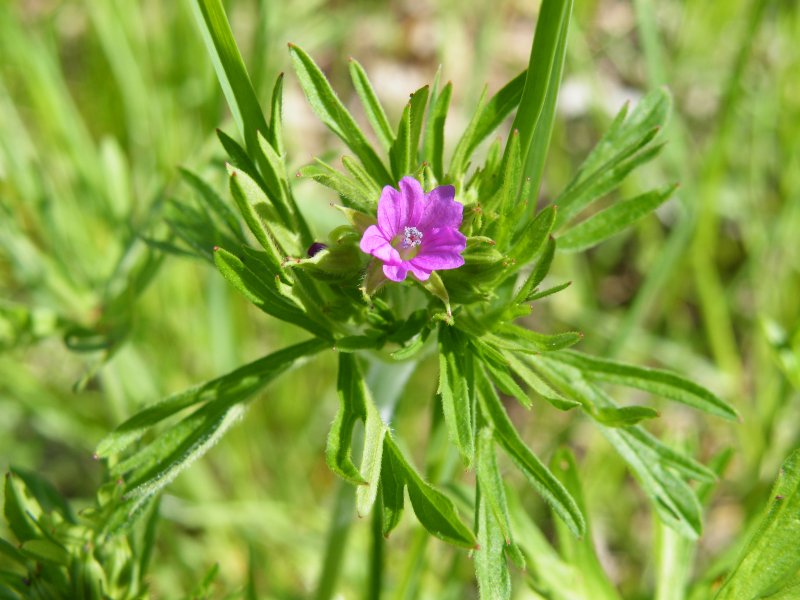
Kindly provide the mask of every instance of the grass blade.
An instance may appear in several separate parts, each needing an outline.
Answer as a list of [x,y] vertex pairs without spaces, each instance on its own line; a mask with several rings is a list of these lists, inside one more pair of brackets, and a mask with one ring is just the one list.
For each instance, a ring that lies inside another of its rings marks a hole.
[[519,131],[525,166],[523,175],[531,178],[532,197],[537,198],[547,148],[551,132],[556,98],[561,77],[567,32],[572,6],[572,0],[543,0],[539,14],[524,87],[512,128]]
[[230,25],[221,0],[196,0],[192,3],[202,35],[227,101],[248,150],[252,155],[258,150],[257,134],[268,135],[269,129],[241,55],[232,33]]

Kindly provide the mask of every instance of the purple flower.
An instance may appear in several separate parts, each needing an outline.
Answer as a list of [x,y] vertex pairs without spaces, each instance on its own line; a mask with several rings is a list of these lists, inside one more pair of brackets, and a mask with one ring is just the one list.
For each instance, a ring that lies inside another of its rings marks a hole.
[[376,225],[372,225],[366,229],[360,243],[361,251],[372,255],[383,262],[383,271],[386,277],[394,281],[403,281],[409,271],[420,281],[426,281],[434,270],[456,269],[465,263],[461,255],[466,246],[466,237],[458,231],[462,221],[463,205],[454,200],[455,190],[454,186],[440,186],[426,194],[417,180],[411,177],[404,177],[399,183],[399,190],[387,186],[383,188],[378,204]]

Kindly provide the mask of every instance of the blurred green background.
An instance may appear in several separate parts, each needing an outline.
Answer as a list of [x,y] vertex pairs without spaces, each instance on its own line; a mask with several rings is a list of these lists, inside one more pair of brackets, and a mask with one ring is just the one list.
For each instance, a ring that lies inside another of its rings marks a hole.
[[[0,467],[17,466],[41,473],[80,508],[90,506],[104,469],[91,455],[101,436],[145,404],[234,368],[303,336],[268,319],[228,287],[209,262],[159,253],[146,240],[168,236],[166,222],[194,192],[181,181],[178,166],[187,166],[223,190],[223,157],[213,130],[235,131],[188,2],[12,0],[0,3]],[[585,332],[584,350],[675,369],[734,403],[744,419],[739,425],[717,422],[670,404],[654,426],[664,438],[697,453],[704,462],[730,446],[735,456],[708,509],[697,569],[713,576],[714,562],[736,552],[741,533],[757,517],[782,458],[800,443],[800,145],[800,12],[792,0],[710,2],[586,0],[576,2],[552,151],[546,169],[545,196],[562,188],[623,103],[665,84],[675,97],[667,147],[659,160],[626,183],[635,191],[654,181],[681,181],[678,196],[637,227],[586,254],[559,256],[551,277],[574,282],[531,317],[538,328],[566,324]],[[306,598],[315,587],[336,487],[324,459],[325,437],[336,408],[333,356],[326,353],[273,385],[218,447],[177,479],[161,502],[162,520],[151,579],[155,598],[188,595],[212,565],[220,564],[213,595],[238,594],[252,570],[259,597]],[[311,113],[290,70],[286,43],[298,43],[316,58],[347,105],[355,104],[346,64],[351,55],[364,65],[394,122],[412,90],[432,80],[440,64],[443,78],[455,84],[448,133],[462,130],[485,83],[492,93],[526,67],[538,3],[519,0],[407,1],[236,0],[225,4],[259,96],[266,102],[275,76],[286,69],[285,140],[292,170],[340,146]],[[576,450],[603,565],[626,598],[651,598],[653,517],[642,495],[603,439],[580,418],[534,407],[533,416],[513,412],[528,444],[547,457],[561,443]],[[428,543],[428,571],[416,581],[404,559],[418,526],[408,516],[387,545],[389,583],[400,598],[405,592],[426,598],[467,597],[472,566],[467,556],[436,541]],[[412,448],[426,445],[436,365],[415,374],[400,405],[396,426]],[[359,522],[353,530],[341,593],[348,599],[365,576],[369,526]],[[336,219],[327,190],[303,180],[296,192],[321,237]],[[547,532],[549,515],[536,498],[522,498]]]

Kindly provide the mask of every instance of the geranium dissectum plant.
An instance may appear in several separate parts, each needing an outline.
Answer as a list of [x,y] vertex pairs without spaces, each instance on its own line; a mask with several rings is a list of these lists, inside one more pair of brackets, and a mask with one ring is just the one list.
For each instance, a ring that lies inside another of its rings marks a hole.
[[[714,479],[706,468],[655,439],[639,423],[659,415],[652,406],[619,406],[603,387],[604,382],[628,385],[725,418],[736,418],[733,409],[706,390],[671,373],[622,364],[566,349],[582,340],[579,332],[539,333],[524,320],[534,303],[567,287],[566,282],[542,287],[556,251],[580,251],[615,235],[668,199],[671,185],[586,211],[614,191],[633,168],[655,156],[660,146],[655,139],[668,114],[669,98],[662,90],[648,95],[628,114],[627,105],[566,188],[553,198],[540,198],[539,189],[553,119],[569,11],[553,13],[556,3],[545,0],[540,17],[561,34],[544,37],[530,63],[553,65],[544,75],[532,67],[481,104],[449,157],[445,152],[443,132],[453,86],[426,86],[413,93],[396,127],[392,127],[361,65],[351,60],[349,72],[379,146],[372,145],[312,59],[299,47],[289,46],[295,73],[315,113],[349,148],[342,171],[320,160],[298,172],[334,190],[348,223],[329,232],[312,230],[295,200],[282,139],[282,77],[275,83],[269,120],[262,114],[251,87],[233,87],[234,114],[240,115],[243,146],[223,132],[219,136],[230,157],[230,192],[251,237],[231,221],[229,209],[211,201],[206,209],[218,225],[209,232],[182,227],[181,239],[196,231],[191,247],[218,249],[198,254],[212,259],[226,279],[266,314],[303,329],[311,337],[174,398],[151,420],[135,417],[102,443],[97,453],[105,457],[123,452],[138,434],[181,409],[198,404],[184,429],[165,433],[155,454],[116,462],[111,473],[124,479],[119,525],[136,512],[240,416],[244,401],[297,361],[324,351],[338,350],[338,410],[325,444],[329,468],[356,488],[356,511],[363,516],[377,509],[385,536],[399,524],[407,493],[419,522],[433,535],[456,546],[474,550],[477,580],[502,598],[511,594],[507,557],[522,565],[527,561],[513,537],[511,511],[494,454],[502,448],[574,536],[586,533],[586,519],[573,494],[518,435],[500,396],[514,397],[527,409],[535,399],[557,410],[581,412],[599,427],[638,477],[662,521],[688,537],[696,537],[701,529],[700,507],[686,481]],[[464,519],[446,494],[425,480],[392,428],[393,409],[411,372],[435,353],[440,379],[434,401],[442,405],[440,421],[466,469],[474,470],[472,515]],[[229,82],[248,81],[243,65],[226,55],[217,57]],[[508,134],[490,144],[482,161],[475,158],[477,149],[518,107]],[[364,422],[360,459],[353,456],[355,423]],[[366,370],[376,380],[392,382],[376,395],[366,385]],[[217,47],[234,47],[232,38]]]
[[454,186],[440,186],[425,194],[418,180],[405,176],[399,183],[399,190],[389,186],[383,188],[377,207],[377,224],[368,227],[360,241],[360,247],[363,252],[370,254],[382,262],[382,268],[386,277],[394,281],[403,281],[409,271],[420,281],[427,281],[434,270],[446,270],[458,268],[465,263],[461,254],[466,246],[466,238],[458,229],[462,222],[463,206],[454,200],[455,190]]

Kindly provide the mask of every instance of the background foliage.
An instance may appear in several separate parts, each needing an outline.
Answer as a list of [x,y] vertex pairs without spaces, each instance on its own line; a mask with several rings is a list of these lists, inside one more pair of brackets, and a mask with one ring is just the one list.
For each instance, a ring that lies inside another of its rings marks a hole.
[[[625,100],[667,83],[676,101],[662,157],[630,180],[625,196],[679,179],[677,197],[630,232],[585,253],[557,256],[552,283],[570,280],[573,286],[537,306],[531,324],[578,328],[586,335],[581,348],[592,354],[669,367],[705,385],[737,407],[742,423],[713,420],[665,403],[654,426],[662,436],[724,470],[723,478],[707,499],[705,533],[694,550],[654,521],[650,508],[609,445],[583,418],[535,408],[531,419],[509,409],[527,444],[579,479],[601,564],[624,598],[682,598],[681,569],[699,599],[731,569],[750,529],[759,521],[780,464],[800,442],[798,403],[800,367],[798,208],[800,104],[797,8],[791,3],[746,0],[706,4],[640,1],[576,3],[551,154],[544,168],[544,195],[562,190]],[[266,318],[235,293],[207,262],[162,255],[151,241],[168,235],[164,222],[185,219],[174,199],[188,200],[200,192],[176,167],[187,166],[223,190],[222,154],[212,134],[216,126],[234,130],[189,3],[83,1],[4,4],[0,9],[0,350],[0,462],[51,481],[77,511],[90,506],[105,474],[91,452],[108,431],[145,405],[296,341],[297,332]],[[325,353],[269,388],[214,450],[177,478],[160,502],[161,516],[149,581],[158,596],[249,594],[259,597],[306,597],[316,588],[335,494],[333,477],[325,465],[325,438],[337,407],[334,358]],[[230,2],[229,14],[258,96],[266,106],[276,74],[291,67],[285,43],[295,42],[314,55],[347,105],[353,105],[345,56],[355,56],[366,68],[395,123],[410,91],[433,79],[438,63],[454,87],[448,133],[462,130],[485,81],[493,92],[525,67],[537,7],[522,2],[402,3],[344,2],[334,8],[307,0],[292,3]],[[387,585],[394,597],[463,597],[470,594],[472,565],[466,555],[421,536],[413,520],[405,518],[387,546]],[[286,143],[298,169],[335,142],[309,113],[295,78],[285,79]],[[561,548],[566,564],[531,524],[515,523],[542,566],[513,576],[534,581],[541,595],[557,598],[576,563],[582,548]],[[396,426],[411,449],[424,446],[433,415],[420,404],[435,391],[435,364],[413,377],[398,404]],[[372,534],[368,521],[354,525],[340,583],[345,598],[362,592]],[[308,181],[297,186],[297,198],[321,232],[338,222],[323,188]],[[508,498],[524,504],[546,536],[567,543],[537,497]],[[579,458],[574,466],[556,450],[566,443]],[[620,389],[618,397],[634,403],[638,396]],[[515,478],[511,465],[500,463],[504,475]]]

